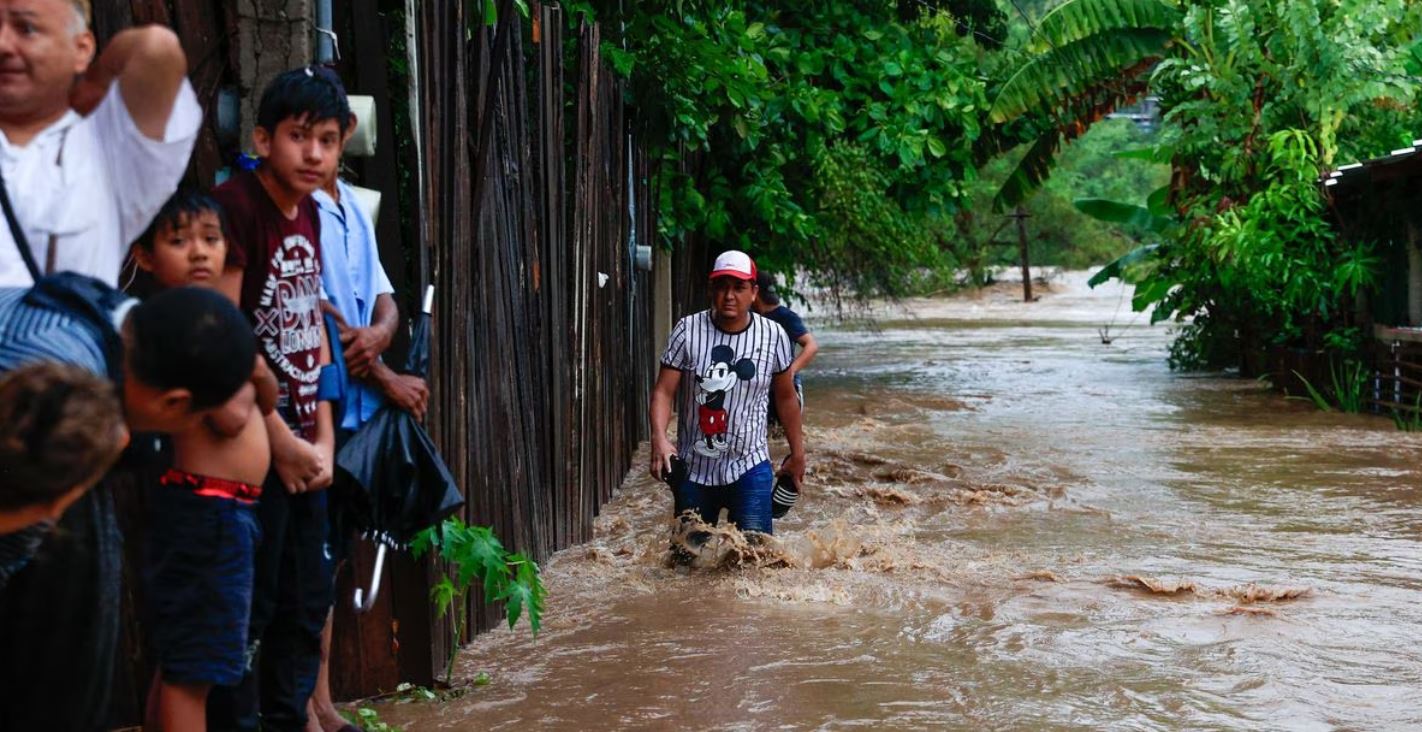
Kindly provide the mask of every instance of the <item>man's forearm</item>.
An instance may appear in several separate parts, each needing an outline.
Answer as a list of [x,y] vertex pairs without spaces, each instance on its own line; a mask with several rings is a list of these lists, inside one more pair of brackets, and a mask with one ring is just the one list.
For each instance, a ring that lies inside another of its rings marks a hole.
[[777,408],[777,416],[784,428],[786,436],[792,455],[804,455],[801,408],[791,380],[788,388],[781,388],[777,390],[776,404]]
[[790,367],[791,373],[798,373],[804,369],[813,359],[814,352],[803,350],[792,362]]
[[399,308],[394,298],[389,294],[382,294],[377,297],[370,326],[380,335],[382,341],[381,354],[390,347],[399,324]]
[[801,347],[800,353],[795,358],[792,362],[791,368],[794,373],[798,373],[809,365],[813,361],[817,354],[819,349],[817,342],[811,334],[805,333],[797,342]]
[[273,412],[263,415],[273,453],[277,452],[280,443],[296,438],[294,434],[278,410]]
[[649,405],[649,420],[653,439],[660,438],[665,439],[671,416],[671,400],[659,391],[654,391]]
[[381,361],[376,361],[371,366],[370,370],[363,376],[357,378],[357,380],[388,396],[389,387],[392,381],[397,375],[395,371]]

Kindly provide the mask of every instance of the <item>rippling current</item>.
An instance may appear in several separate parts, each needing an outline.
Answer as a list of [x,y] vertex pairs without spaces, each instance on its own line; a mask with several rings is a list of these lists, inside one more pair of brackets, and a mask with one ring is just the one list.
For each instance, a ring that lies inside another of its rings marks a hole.
[[[671,495],[636,469],[598,519],[596,541],[561,552],[544,567],[550,595],[543,633],[533,640],[524,624],[481,636],[460,656],[456,677],[487,673],[491,681],[449,702],[382,705],[381,716],[407,729],[1413,729],[1422,728],[1422,496],[1418,438],[1395,430],[1389,419],[1323,413],[1243,379],[1173,375],[1164,364],[1169,333],[1133,317],[1116,286],[1089,291],[1081,274],[1067,274],[1036,304],[1015,303],[1009,289],[962,299],[911,302],[877,311],[872,325],[819,325],[822,354],[806,375],[809,466],[805,498],[776,528],[777,544],[751,547],[736,532],[719,532],[696,552],[696,567],[668,568]],[[1109,323],[1116,338],[1103,346],[1097,329]]]

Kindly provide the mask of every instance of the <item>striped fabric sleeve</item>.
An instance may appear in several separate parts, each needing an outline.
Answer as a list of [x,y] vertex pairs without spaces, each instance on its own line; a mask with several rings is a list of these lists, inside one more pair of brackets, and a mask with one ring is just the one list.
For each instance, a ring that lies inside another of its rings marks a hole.
[[26,290],[7,290],[0,291],[0,360],[0,372],[11,370],[29,363],[55,361],[79,366],[100,375],[107,374],[106,360],[102,346],[85,329],[76,327],[68,315],[30,306],[21,300]]
[[686,371],[691,368],[688,356],[687,340],[688,336],[688,318],[683,318],[676,323],[669,336],[665,350],[661,358],[661,364],[666,367]]
[[793,347],[789,337],[785,330],[777,323],[770,322],[770,329],[772,333],[774,373],[778,375],[789,369],[794,360]]

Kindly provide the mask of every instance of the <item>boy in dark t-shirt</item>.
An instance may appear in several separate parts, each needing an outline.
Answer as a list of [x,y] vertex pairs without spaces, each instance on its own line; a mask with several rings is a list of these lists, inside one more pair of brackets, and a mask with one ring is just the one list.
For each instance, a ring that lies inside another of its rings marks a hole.
[[[800,345],[800,352],[794,359],[789,369],[793,375],[794,384],[802,409],[804,404],[803,387],[800,373],[814,358],[818,351],[817,343],[799,315],[793,310],[782,304],[775,287],[774,276],[761,271],[757,276],[758,292],[751,308],[758,314],[782,326],[792,343]],[[769,406],[769,422],[773,425],[778,424],[775,401],[771,400]]]
[[225,273],[223,286],[238,295],[241,308],[249,316],[261,350],[279,381],[278,408],[268,422],[273,468],[266,481],[258,512],[264,541],[257,553],[249,638],[259,654],[238,688],[214,689],[208,717],[219,728],[296,730],[305,727],[307,705],[320,666],[320,638],[333,590],[325,549],[328,531],[325,488],[331,484],[334,442],[330,405],[317,399],[321,367],[330,359],[321,311],[319,215],[311,195],[338,165],[341,141],[352,116],[344,92],[322,75],[304,67],[281,74],[267,86],[261,99],[252,142],[262,162],[256,171],[239,173],[212,193],[228,214],[236,263]]

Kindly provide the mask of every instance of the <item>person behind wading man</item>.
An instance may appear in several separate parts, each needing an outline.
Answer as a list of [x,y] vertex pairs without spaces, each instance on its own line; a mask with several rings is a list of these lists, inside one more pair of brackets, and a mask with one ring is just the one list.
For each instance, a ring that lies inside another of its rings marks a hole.
[[214,687],[208,699],[209,726],[216,730],[303,730],[320,665],[322,629],[333,597],[326,490],[332,482],[334,439],[331,404],[318,399],[320,373],[331,358],[321,310],[321,226],[313,194],[334,172],[351,114],[344,91],[313,69],[301,68],[278,74],[264,90],[259,105],[252,143],[262,162],[255,172],[241,172],[212,192],[228,217],[236,263],[223,273],[221,289],[240,293],[240,307],[249,317],[261,351],[278,379],[278,409],[267,419],[272,465],[257,506],[262,542],[256,553],[249,636],[249,657],[256,657],[238,687]]
[[[782,303],[775,286],[774,277],[767,272],[759,272],[757,277],[758,291],[753,304],[753,311],[781,325],[793,343],[801,347],[790,367],[799,404],[803,414],[804,399],[801,373],[815,357],[819,349],[816,341],[799,314]],[[771,399],[769,421],[773,427],[779,424],[775,401]]]
[[[746,253],[730,250],[717,257],[710,276],[710,309],[683,318],[672,328],[650,404],[651,440],[651,473],[660,480],[674,474],[675,515],[692,512],[708,523],[716,523],[723,508],[728,510],[728,519],[742,531],[772,534],[772,495],[776,471],[771,468],[766,423],[768,402],[774,398],[786,431],[791,453],[779,470],[802,484],[805,461],[799,406],[790,369],[792,362],[790,339],[779,325],[751,311],[757,291],[755,264]],[[673,403],[679,392],[678,444],[674,447],[666,435]],[[685,463],[685,475],[674,469],[674,462]]]
[[[89,0],[0,0],[0,173],[5,215],[0,228],[0,287],[29,287],[41,273],[70,271],[89,275],[113,286],[128,248],[173,191],[186,168],[203,115],[186,77],[187,62],[177,37],[169,29],[153,26],[119,32],[96,57],[96,41],[88,30]],[[120,535],[106,481],[74,502],[32,564],[12,578],[0,622],[0,729],[92,729],[105,724],[113,669],[107,665],[117,645]],[[46,638],[52,655],[63,656],[68,646],[99,659],[93,663],[36,659],[21,651]],[[85,596],[76,587],[93,579]]]

